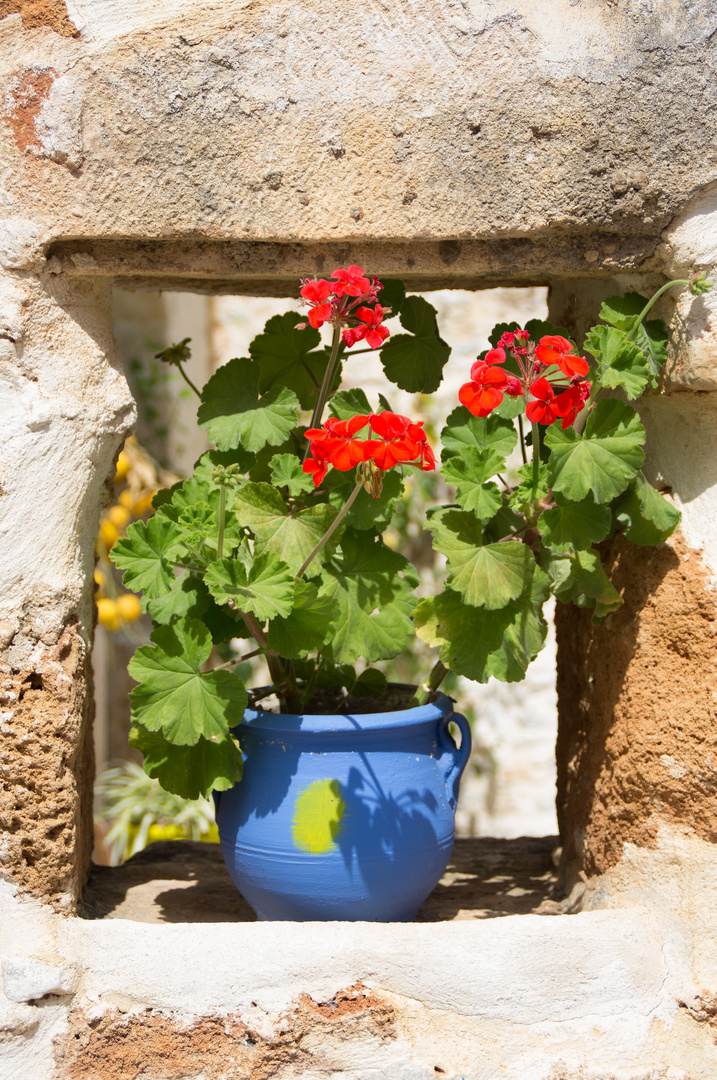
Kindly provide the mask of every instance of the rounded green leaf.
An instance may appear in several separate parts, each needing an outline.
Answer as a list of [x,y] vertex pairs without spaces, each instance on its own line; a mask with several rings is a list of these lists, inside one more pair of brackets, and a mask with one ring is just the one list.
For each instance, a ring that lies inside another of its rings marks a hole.
[[506,466],[504,457],[492,450],[482,451],[472,447],[466,447],[461,455],[450,456],[442,465],[441,473],[445,481],[456,486],[456,500],[463,509],[474,512],[477,518],[483,521],[490,520],[502,506],[502,497],[496,484],[487,481]]
[[248,568],[243,562],[226,558],[211,564],[206,571],[205,580],[209,590],[219,604],[232,603],[241,611],[253,614],[261,621],[278,616],[287,617],[291,611],[294,598],[294,578],[288,567],[275,554],[256,556]]
[[246,690],[238,677],[227,671],[200,671],[212,651],[212,638],[203,623],[195,619],[179,619],[170,625],[158,628],[152,635],[153,646],[143,646],[136,651],[128,667],[129,675],[140,684],[130,694],[134,719],[150,731],[161,731],[169,742],[192,746],[202,737],[209,739],[223,738],[231,727],[241,719],[247,702]]
[[497,611],[467,606],[456,592],[446,588],[439,596],[421,600],[414,613],[417,635],[430,646],[440,646],[440,660],[454,672],[484,684],[491,676],[506,682],[522,681],[528,665],[542,648],[547,635],[547,625],[542,615],[542,606],[547,596],[547,576],[539,571],[534,575],[531,587],[519,598]]
[[377,536],[366,531],[356,532],[348,528],[342,539],[339,552],[322,570],[321,594],[331,600],[335,607],[335,633],[325,652],[334,664],[350,664],[363,657],[370,663],[376,660],[393,658],[404,649],[413,630],[410,614],[414,603],[413,592],[418,583],[413,567],[402,555],[386,547]]
[[266,445],[281,445],[296,425],[299,403],[295,394],[290,389],[274,387],[260,398],[258,391],[260,373],[257,361],[236,358],[219,368],[202,390],[202,402],[198,411],[198,424],[221,451],[242,447],[256,453]]
[[314,351],[321,341],[320,333],[310,326],[300,329],[296,328],[302,314],[293,311],[274,316],[267,321],[264,332],[253,339],[249,347],[250,356],[260,364],[259,392],[263,394],[275,387],[285,387],[294,391],[303,409],[311,409],[315,401],[316,390],[321,384],[328,361],[328,353],[322,349]]
[[460,406],[451,412],[447,419],[447,423],[441,434],[443,449],[442,457],[445,461],[449,456],[462,455],[466,449],[471,448],[481,451],[492,451],[505,459],[514,449],[517,439],[517,432],[512,422],[501,417],[493,415],[486,417],[473,417],[465,406]]
[[637,545],[650,546],[664,541],[673,533],[681,518],[679,511],[648,483],[643,474],[639,472],[628,488],[613,506],[613,513],[618,526],[625,527],[625,537]]
[[612,517],[609,506],[597,504],[590,498],[577,502],[572,502],[556,494],[556,507],[542,513],[538,522],[545,546],[558,551],[577,548],[586,549],[606,538],[610,530]]
[[402,304],[400,315],[401,325],[411,333],[391,336],[381,350],[381,361],[387,378],[401,389],[411,393],[433,393],[442,381],[443,369],[452,349],[439,336],[435,308],[420,296],[409,296]]
[[325,595],[319,595],[318,587],[313,583],[297,580],[295,584],[295,596],[292,609],[286,617],[277,616],[272,618],[267,634],[269,646],[281,656],[288,659],[299,659],[319,650],[332,639],[336,612],[334,602]]
[[151,731],[136,722],[130,732],[129,743],[143,754],[145,772],[151,777],[157,779],[165,790],[175,793],[186,799],[208,798],[213,790],[226,791],[241,779],[243,766],[242,754],[236,741],[230,734],[221,738],[207,739],[201,736],[193,746],[179,746],[167,741],[161,731]]
[[168,593],[175,579],[171,563],[172,554],[176,551],[180,536],[178,525],[159,512],[145,523],[138,521],[129,526],[126,537],[117,541],[112,550],[111,559],[118,568],[124,570],[123,583],[127,589],[144,592],[145,598],[152,599]]
[[590,415],[583,433],[579,434],[571,427],[565,430],[554,425],[546,431],[545,442],[550,449],[549,474],[551,487],[573,502],[578,502],[590,495],[599,503],[606,503],[622,493],[643,463],[645,432],[634,409],[615,399],[608,399],[598,403]]

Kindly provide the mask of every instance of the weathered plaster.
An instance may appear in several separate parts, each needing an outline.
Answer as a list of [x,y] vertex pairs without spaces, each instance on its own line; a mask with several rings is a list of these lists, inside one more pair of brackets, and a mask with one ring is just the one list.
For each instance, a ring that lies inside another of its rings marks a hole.
[[[615,886],[614,909],[555,918],[531,916],[419,926],[362,924],[188,924],[143,925],[115,920],[68,920],[27,899],[20,899],[8,884],[0,885],[0,949],[5,960],[0,1022],[13,1037],[0,1045],[0,1077],[22,1061],[15,1047],[28,1037],[38,1053],[52,1054],[60,1078],[114,1077],[112,1058],[125,1064],[116,1077],[142,1075],[152,1080],[185,1077],[190,1054],[204,1077],[219,1080],[243,1062],[246,1076],[276,1075],[280,1077],[338,1075],[353,1080],[389,1075],[400,1080],[416,1080],[434,1071],[469,1080],[542,1080],[557,1075],[584,1080],[618,1076],[641,1080],[679,1076],[708,1080],[717,1065],[717,1053],[710,1031],[678,1003],[700,995],[686,941],[698,915],[675,896],[669,913],[663,903],[655,914],[647,892],[638,908]],[[678,925],[679,942],[670,944],[670,920]],[[48,1030],[39,1026],[51,1009],[56,1017]]]

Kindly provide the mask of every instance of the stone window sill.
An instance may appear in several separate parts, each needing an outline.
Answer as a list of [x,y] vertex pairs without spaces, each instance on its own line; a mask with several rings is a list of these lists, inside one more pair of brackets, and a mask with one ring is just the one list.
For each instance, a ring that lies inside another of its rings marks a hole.
[[[256,922],[254,913],[235,888],[228,875],[218,845],[179,841],[155,843],[119,867],[93,866],[79,914],[88,919],[119,919],[147,923]],[[559,843],[558,837],[506,839],[458,839],[447,871],[418,914],[417,922],[435,922],[494,918],[500,916],[524,914],[561,914],[553,855]]]

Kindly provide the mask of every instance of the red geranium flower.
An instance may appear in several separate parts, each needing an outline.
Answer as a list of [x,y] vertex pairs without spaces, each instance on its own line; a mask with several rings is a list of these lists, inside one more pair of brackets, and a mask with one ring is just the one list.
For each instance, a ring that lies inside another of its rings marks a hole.
[[549,382],[544,378],[538,378],[530,387],[531,394],[538,400],[528,402],[526,409],[527,419],[532,423],[539,423],[545,425],[551,424],[561,415],[556,404],[557,399]]
[[503,364],[506,359],[506,355],[505,350],[501,347],[498,347],[488,350],[483,361],[488,364]]
[[319,486],[327,474],[330,462],[329,461],[327,449],[319,442],[311,442],[311,450],[313,457],[306,458],[302,466],[304,472],[313,475],[314,486]]
[[362,331],[362,336],[366,341],[370,348],[375,349],[381,346],[390,333],[388,329],[381,324],[384,316],[384,309],[377,303],[374,310],[367,307],[359,307],[356,312],[356,317],[360,319],[367,324],[366,329],[360,328],[355,328]]
[[310,440],[311,453],[317,461],[317,451],[336,468],[341,471],[348,471],[364,460],[366,441],[354,439],[354,435],[368,423],[369,417],[365,415],[356,415],[349,420],[327,419],[323,428],[306,430],[305,436]]
[[577,376],[585,376],[588,372],[589,366],[585,358],[575,355],[572,344],[566,339],[559,335],[550,335],[542,338],[535,349],[535,357],[541,364],[548,365],[557,364],[565,375],[571,378]]
[[324,279],[306,279],[300,291],[302,298],[308,302],[310,306],[308,317],[310,325],[317,329],[332,317],[333,311],[333,305],[328,299],[335,289],[332,283]]
[[335,295],[339,297],[346,295],[355,297],[369,294],[372,288],[371,281],[366,277],[363,268],[351,264],[348,268],[339,268],[332,272],[332,278],[337,279],[334,289]]
[[502,388],[506,386],[507,380],[506,373],[501,369],[478,360],[471,368],[471,382],[467,383],[460,387],[458,395],[460,402],[467,407],[472,414],[479,417],[487,415],[502,402],[503,395]]
[[[341,471],[348,471],[357,465],[371,460],[382,472],[402,462],[417,462],[423,470],[435,469],[435,457],[429,445],[421,422],[414,423],[407,417],[386,410],[378,414],[353,416],[350,420],[341,421],[335,418],[327,420],[322,428],[310,429],[304,434],[310,441],[311,456],[303,464],[304,472],[313,474],[316,487],[323,481],[330,464]],[[353,437],[369,423],[373,437],[363,440]]]
[[401,462],[406,462],[418,459],[423,470],[435,468],[435,458],[429,445],[421,422],[415,423],[405,416],[385,410],[378,414],[373,414],[370,418],[371,431],[380,438],[369,440],[366,445],[366,460],[371,459],[380,470],[384,471]]
[[577,385],[570,386],[556,397],[554,406],[562,420],[561,427],[565,429],[573,424],[577,416],[581,412],[590,393],[590,383],[584,382]]

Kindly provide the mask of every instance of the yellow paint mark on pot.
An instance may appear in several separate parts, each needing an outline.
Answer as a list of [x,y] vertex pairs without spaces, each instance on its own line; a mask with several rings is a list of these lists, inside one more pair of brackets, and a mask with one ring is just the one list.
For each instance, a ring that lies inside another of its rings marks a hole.
[[296,847],[311,854],[323,854],[332,850],[341,831],[345,808],[339,782],[328,778],[314,782],[305,788],[297,797],[292,824],[293,839]]

